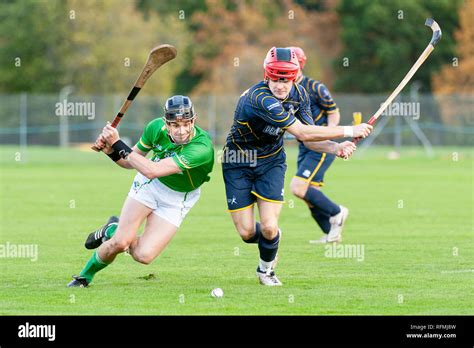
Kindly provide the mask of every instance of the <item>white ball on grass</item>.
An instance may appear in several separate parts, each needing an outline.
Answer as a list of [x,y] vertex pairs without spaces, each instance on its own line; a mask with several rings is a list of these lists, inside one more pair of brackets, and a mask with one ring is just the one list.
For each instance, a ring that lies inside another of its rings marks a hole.
[[223,297],[224,293],[222,289],[220,288],[216,288],[211,291],[211,296],[217,298]]

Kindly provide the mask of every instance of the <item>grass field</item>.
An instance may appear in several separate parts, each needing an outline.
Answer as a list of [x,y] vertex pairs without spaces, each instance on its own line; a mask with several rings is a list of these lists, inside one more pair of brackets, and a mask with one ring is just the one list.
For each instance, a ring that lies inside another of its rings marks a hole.
[[[83,247],[85,235],[105,222],[109,215],[118,213],[129,189],[134,173],[117,167],[103,155],[88,151],[36,147],[28,148],[21,161],[14,161],[18,147],[2,147],[0,151],[1,175],[0,244],[37,244],[39,259],[1,257],[0,315],[70,314],[75,315],[163,314],[274,315],[434,314],[474,314],[473,169],[473,151],[467,148],[439,148],[434,159],[427,159],[421,150],[403,149],[400,160],[387,160],[387,149],[371,148],[362,157],[334,163],[327,176],[324,190],[332,199],[350,208],[350,215],[344,231],[344,245],[364,246],[364,259],[328,257],[324,245],[310,245],[307,240],[319,238],[321,234],[303,203],[291,197],[288,184],[295,170],[296,149],[288,148],[287,203],[283,209],[280,224],[284,232],[277,273],[284,286],[270,289],[259,285],[255,275],[258,253],[256,245],[243,244],[234,229],[227,211],[220,165],[216,164],[211,181],[203,187],[201,199],[188,216],[174,240],[155,262],[147,266],[136,263],[127,255],[120,255],[114,264],[98,274],[88,289],[66,289],[72,274],[78,274],[91,253]],[[210,290],[220,286],[226,294],[222,299],[211,298]],[[453,151],[458,152],[458,161],[453,160]]]

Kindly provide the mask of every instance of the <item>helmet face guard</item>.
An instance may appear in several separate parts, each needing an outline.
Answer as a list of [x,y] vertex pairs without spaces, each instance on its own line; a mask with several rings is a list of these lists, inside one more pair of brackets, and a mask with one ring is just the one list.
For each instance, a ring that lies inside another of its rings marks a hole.
[[283,80],[293,81],[296,79],[299,69],[299,65],[297,57],[295,51],[291,48],[280,48],[272,47],[268,52],[264,62],[264,79],[278,80],[285,79]]
[[167,99],[164,109],[165,115],[165,120],[168,122],[172,122],[192,120],[195,118],[196,114],[195,114],[193,105],[189,97],[180,95],[176,95],[171,97]]

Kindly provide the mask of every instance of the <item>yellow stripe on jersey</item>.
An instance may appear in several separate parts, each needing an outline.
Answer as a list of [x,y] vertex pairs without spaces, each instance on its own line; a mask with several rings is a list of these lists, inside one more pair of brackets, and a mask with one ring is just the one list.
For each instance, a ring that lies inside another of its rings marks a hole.
[[253,131],[248,122],[242,122],[237,120],[237,124],[238,123],[242,125],[246,125],[247,127],[254,136],[258,139],[260,138],[253,132]]
[[139,142],[140,144],[140,145],[144,147],[144,148],[151,149],[152,147],[152,146],[145,144],[142,140],[141,138]]
[[[265,87],[260,87],[254,90],[251,95],[250,98],[251,102],[257,101],[259,96],[271,90],[269,88],[264,86]],[[264,90],[264,91],[259,93],[256,97],[254,96],[257,91],[259,91],[260,90]]]
[[285,130],[287,129],[296,122],[296,120],[298,119],[294,118],[291,123],[281,128]]
[[307,91],[303,88],[303,90],[300,89],[301,86],[299,84],[295,84],[295,86],[301,97],[307,97],[302,99],[307,99],[308,95]]
[[245,137],[242,133],[238,127],[237,129],[240,135],[244,140],[246,143],[247,141]]
[[239,148],[240,151],[246,156],[248,156],[247,152],[244,151],[234,140],[234,138],[232,134],[230,134],[231,136],[231,140],[234,145]]
[[[269,117],[272,121],[280,123],[283,122],[285,122],[290,116],[289,112],[288,115],[284,118],[280,120]],[[263,103],[266,97],[267,98],[274,98],[275,100],[277,99],[271,96],[266,96],[261,99],[262,109],[266,111],[270,114],[271,114],[265,107]],[[283,107],[280,113],[276,114],[276,116],[282,115],[285,111]]]
[[314,121],[315,122],[317,122],[323,115],[323,111],[321,111],[318,115]]
[[329,104],[321,102],[319,103],[322,107],[323,106],[327,108],[335,107],[336,105],[336,103],[334,102]]
[[283,148],[283,147],[282,145],[279,149],[272,153],[267,155],[261,156],[257,156],[257,159],[261,159],[269,157],[274,155],[281,151]]
[[194,184],[190,175],[189,171],[186,171],[187,174],[191,184],[194,189],[196,188]]
[[190,167],[181,160],[179,155],[176,155],[176,157],[183,166],[187,169],[191,169],[191,167]]

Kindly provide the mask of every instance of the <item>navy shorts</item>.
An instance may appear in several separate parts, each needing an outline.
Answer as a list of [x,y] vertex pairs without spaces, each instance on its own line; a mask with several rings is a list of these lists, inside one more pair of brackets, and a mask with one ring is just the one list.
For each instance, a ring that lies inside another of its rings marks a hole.
[[251,206],[256,202],[257,198],[267,201],[277,203],[284,203],[284,183],[286,168],[285,158],[281,158],[253,167],[241,167],[231,168],[227,167],[223,168],[223,174],[226,192],[228,210],[232,212],[245,209]]
[[334,160],[336,156],[332,154],[315,152],[310,150],[300,150],[298,156],[298,160],[297,164],[298,168],[295,177],[303,180],[315,186],[324,186],[324,175]]

